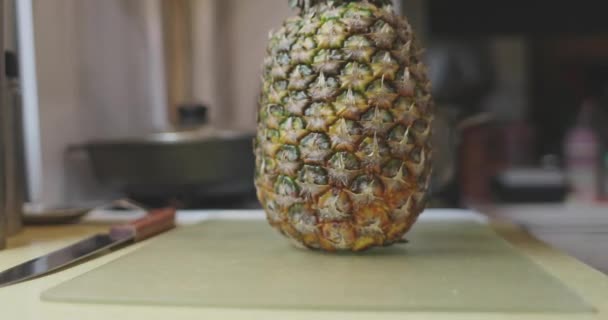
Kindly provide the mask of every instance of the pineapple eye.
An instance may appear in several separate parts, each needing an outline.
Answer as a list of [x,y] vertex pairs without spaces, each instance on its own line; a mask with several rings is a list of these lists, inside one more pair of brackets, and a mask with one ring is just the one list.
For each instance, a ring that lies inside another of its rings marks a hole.
[[395,102],[394,106],[396,110],[397,109],[403,112],[406,112],[411,110],[415,104],[413,100],[414,99],[409,98],[401,97]]
[[393,124],[394,118],[390,111],[383,109],[374,107],[369,109],[366,113],[362,115],[361,123],[365,131],[370,134],[385,134],[390,128]]
[[310,100],[308,96],[304,91],[298,91],[290,94],[290,96],[284,98],[283,102],[286,106],[287,110],[294,115],[302,115],[304,109],[308,105]]
[[284,26],[285,31],[284,32],[289,35],[294,35],[300,28],[302,24],[302,19],[299,17],[295,17],[286,20]]
[[288,85],[287,81],[276,81],[274,85],[274,89],[279,91],[283,91],[287,89]]
[[264,164],[263,169],[264,173],[273,175],[276,171],[276,163],[273,158],[265,157],[264,160]]
[[326,74],[337,74],[341,65],[344,60],[341,54],[336,50],[322,50],[313,58],[313,66],[318,73],[322,72]]
[[312,62],[312,59],[316,52],[315,47],[316,49],[316,44],[314,40],[310,37],[306,37],[297,41],[292,48],[291,53],[291,57],[294,63],[306,63],[308,64]]
[[364,91],[366,87],[374,78],[371,69],[367,65],[355,62],[350,62],[352,63],[347,64],[343,71],[340,77],[342,84],[342,88],[347,89],[351,89],[359,91]]
[[333,109],[330,104],[322,103],[313,103],[310,107],[305,110],[305,115],[308,116],[313,116],[318,115],[320,116],[333,115]]
[[293,162],[298,161],[299,157],[299,152],[297,147],[290,145],[286,145],[282,147],[281,147],[276,156],[277,160]]
[[422,120],[415,120],[413,124],[413,128],[416,133],[423,133],[427,130],[429,125],[428,124],[426,121]]
[[321,17],[323,20],[327,20],[340,18],[343,13],[345,9],[341,6],[336,7],[335,8],[333,4],[329,4],[322,12]]
[[319,200],[319,219],[324,222],[331,221],[336,221],[349,220],[351,217],[349,213],[351,210],[351,204],[347,194],[338,190],[334,189],[330,190],[321,196]]
[[421,111],[428,112],[430,108],[434,108],[434,103],[430,94],[426,93],[426,94],[420,91],[417,96],[417,105]]
[[354,179],[351,186],[352,191],[358,194],[365,194],[378,195],[382,194],[382,183],[378,181],[373,177],[365,175],[361,175]]
[[293,39],[287,36],[283,36],[279,38],[276,43],[276,51],[289,51],[294,41]]
[[312,69],[306,65],[297,65],[294,69],[290,76],[289,89],[294,90],[302,90],[306,89],[308,85],[314,78],[314,73]]
[[337,80],[334,78],[328,78],[322,73],[321,73],[314,85],[310,89],[310,94],[314,101],[324,101],[329,99],[333,97],[338,93],[338,89],[339,85]]
[[361,143],[357,152],[358,157],[362,160],[363,164],[368,171],[376,172],[377,173],[381,172],[382,163],[386,160],[385,159],[389,152],[389,150],[384,140],[379,139],[375,136],[365,138]]
[[364,36],[360,35],[353,35],[346,40],[344,46],[347,48],[355,48],[372,47],[372,43]]
[[278,195],[282,196],[286,196],[297,197],[299,193],[299,189],[297,185],[293,179],[289,177],[281,175],[277,179],[275,186],[275,191]]
[[296,67],[298,72],[302,74],[304,76],[309,76],[314,74],[314,71],[309,66],[305,65],[300,65]]
[[405,98],[401,97],[393,105],[393,112],[396,118],[396,120],[404,124],[408,125],[412,124],[416,117],[415,113],[416,109],[416,102],[409,98]]
[[410,67],[411,72],[419,81],[423,82],[427,82],[427,77],[428,71],[426,65],[421,62],[418,62]]
[[314,62],[318,63],[319,62],[325,62],[334,60],[337,61],[342,60],[342,56],[338,50],[331,50],[323,49],[318,52],[314,59]]
[[299,35],[312,35],[316,33],[321,24],[321,21],[310,18],[307,18],[303,24],[298,32]]
[[331,144],[330,140],[325,134],[313,132],[304,137],[300,143],[302,156],[305,161],[314,162],[322,162],[330,154]]
[[289,214],[295,218],[297,216],[302,217],[306,216],[312,218],[311,220],[316,220],[314,214],[314,210],[312,210],[303,204],[299,203],[292,205],[289,209]]
[[266,213],[267,211],[268,217],[272,222],[277,222],[281,221],[281,211],[279,206],[276,202],[272,200],[268,200],[266,203],[265,208]]
[[352,151],[360,138],[362,129],[356,122],[342,118],[337,121],[329,128],[329,132],[331,141],[334,148],[341,150],[347,150]]
[[390,178],[397,176],[400,170],[404,172],[403,166],[403,162],[400,160],[396,159],[392,159],[384,166],[382,174],[387,177],[392,177]]
[[393,58],[392,57],[389,52],[385,51],[379,51],[373,56],[372,61],[374,63],[384,63],[391,62],[395,63]]
[[342,48],[344,40],[346,39],[347,34],[346,27],[339,22],[335,20],[329,20],[322,25],[319,29],[315,39],[317,43],[319,48],[326,49],[338,49]]
[[410,155],[411,158],[414,163],[420,163],[422,158],[422,149],[420,148],[414,148]]
[[347,26],[350,32],[362,32],[369,28],[373,22],[373,15],[371,11],[360,8],[355,7],[351,7],[344,13],[343,20]]
[[298,91],[293,95],[294,99],[299,100],[308,100],[308,97],[306,93],[302,91]]
[[294,49],[311,50],[315,49],[316,45],[316,44],[313,38],[309,37],[304,37],[306,38],[302,38],[295,43]]
[[395,83],[395,85],[399,94],[404,97],[414,97],[416,93],[416,82],[411,73],[409,68],[405,67],[397,76],[397,80]]
[[385,49],[390,49],[393,45],[397,37],[396,30],[387,23],[381,20],[379,20],[372,28],[373,32],[369,35],[378,48]]
[[302,144],[303,146],[312,147],[316,147],[322,149],[330,149],[330,142],[326,135],[321,133],[312,133],[308,135],[302,140]]
[[361,36],[351,36],[345,43],[343,51],[348,58],[356,61],[362,63],[369,63],[372,55],[375,51],[373,46],[365,37]]
[[338,81],[334,78],[328,78],[326,82],[327,86],[330,88],[334,88],[334,89],[338,87]]
[[306,121],[308,125],[307,128],[311,130],[326,131],[328,126],[333,123],[336,117],[335,112],[333,108],[330,104],[324,103],[315,103],[305,110]]
[[292,145],[285,145],[280,148],[275,157],[276,161],[276,166],[279,173],[284,175],[291,176],[295,176],[301,165],[298,161],[299,159],[299,153],[298,148]]
[[407,130],[407,128],[406,127],[402,125],[398,125],[391,130],[389,134],[389,141],[401,141],[409,134],[406,134]]
[[330,241],[336,249],[346,249],[352,246],[355,240],[355,232],[351,224],[346,222],[333,222],[335,223],[327,224],[323,225],[321,230],[323,237],[325,237],[327,241]]
[[367,65],[359,63],[354,62],[350,62],[352,63],[347,64],[342,74],[344,75],[359,74],[367,76],[371,76],[371,70]]
[[319,185],[328,185],[328,180],[327,171],[324,169],[318,166],[305,165],[300,173],[299,180],[303,182],[309,183],[313,183]]
[[371,108],[367,112],[362,115],[362,120],[367,122],[371,122],[376,124],[387,123],[392,123],[393,121],[393,117],[391,113],[387,110],[378,108]]
[[305,234],[308,233],[314,234],[317,229],[317,219],[313,210],[302,204],[293,204],[289,209],[288,213],[291,221],[296,229],[300,232]]
[[277,117],[281,117],[285,115],[284,113],[284,109],[282,106],[278,105],[270,105],[268,108],[268,113],[273,116]]
[[411,136],[410,129],[402,125],[398,125],[389,133],[389,137],[388,142],[390,149],[392,155],[403,159],[407,158],[408,154],[413,148],[413,143],[410,143]]
[[283,107],[279,105],[268,105],[267,107],[263,108],[260,113],[261,118],[266,122],[268,128],[276,129],[285,116],[285,112]]
[[298,117],[290,117],[281,123],[280,128],[282,130],[301,130],[305,128],[306,126],[305,121]]
[[267,129],[269,130],[266,130],[266,140],[272,142],[278,142],[280,134],[278,130],[271,129]]
[[374,81],[368,88],[367,91],[368,101],[370,104],[378,107],[387,109],[392,107],[393,102],[397,99],[398,95],[394,92],[396,91],[388,84],[388,81],[384,81],[384,79]]
[[354,170],[358,170],[360,167],[359,161],[357,160],[356,156],[348,152],[338,152],[329,160],[329,164],[332,168],[339,169]]
[[372,59],[372,65],[373,73],[375,77],[382,77],[388,80],[394,80],[400,67],[398,63],[393,58],[389,52],[383,51],[379,51]]
[[344,14],[344,18],[373,18],[373,13],[368,9],[366,9],[354,6],[352,6],[348,8]]
[[360,113],[368,108],[367,100],[359,93],[355,92],[352,90],[348,90],[338,97],[334,105],[336,109],[338,115],[342,116],[346,118],[354,120],[358,120]]
[[289,65],[291,61],[291,59],[288,53],[281,53],[276,56],[276,63],[278,63],[280,65]]
[[305,129],[307,124],[301,118],[297,117],[289,117],[283,121],[280,125],[280,138],[283,143],[298,144],[300,139],[307,133]]

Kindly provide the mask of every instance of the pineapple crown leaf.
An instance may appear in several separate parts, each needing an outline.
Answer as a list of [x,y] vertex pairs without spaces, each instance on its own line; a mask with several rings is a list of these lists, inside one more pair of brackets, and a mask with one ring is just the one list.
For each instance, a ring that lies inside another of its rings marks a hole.
[[336,5],[353,2],[364,2],[371,3],[377,6],[391,5],[393,0],[289,0],[290,7],[294,8],[298,8],[304,11],[306,11],[312,7],[318,4],[331,2]]

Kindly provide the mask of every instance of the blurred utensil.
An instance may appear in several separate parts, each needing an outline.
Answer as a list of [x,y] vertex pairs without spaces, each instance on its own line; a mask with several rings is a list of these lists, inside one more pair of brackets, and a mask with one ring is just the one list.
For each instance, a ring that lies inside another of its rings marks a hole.
[[51,208],[45,209],[44,213],[33,213],[25,211],[24,214],[24,223],[27,225],[45,225],[68,224],[75,223],[77,222],[88,213],[92,210],[89,208],[62,208],[58,207],[56,208]]
[[8,51],[4,53],[5,68],[4,98],[3,113],[0,119],[4,122],[1,129],[0,136],[3,141],[5,155],[4,160],[4,169],[3,190],[5,198],[4,208],[7,216],[7,225],[6,225],[8,236],[13,235],[20,231],[22,227],[22,209],[25,198],[25,165],[22,114],[21,91],[18,76],[18,72],[19,68],[16,55],[12,52]]
[[142,241],[166,231],[175,227],[175,219],[176,211],[172,208],[151,211],[148,215],[141,219],[122,225],[112,226],[108,233],[96,235],[64,248],[29,261],[0,273],[0,287],[11,285],[45,275],[84,260],[100,253],[117,248],[123,245]]
[[243,196],[254,194],[253,182],[254,162],[252,146],[253,134],[239,131],[218,129],[205,125],[193,130],[155,133],[146,136],[127,139],[92,141],[86,144],[69,147],[68,154],[83,152],[88,156],[97,180],[102,184],[126,193],[128,197],[143,202],[142,199],[158,197],[167,199],[167,203],[161,203],[160,206],[167,205],[171,200],[186,201],[190,198],[198,199],[203,198],[215,199],[220,198]]
[[128,210],[147,211],[146,207],[130,199],[121,199],[95,206],[57,207],[50,207],[50,208],[28,205],[24,206],[24,223],[30,225],[51,225],[77,223],[90,212],[107,209],[112,210]]

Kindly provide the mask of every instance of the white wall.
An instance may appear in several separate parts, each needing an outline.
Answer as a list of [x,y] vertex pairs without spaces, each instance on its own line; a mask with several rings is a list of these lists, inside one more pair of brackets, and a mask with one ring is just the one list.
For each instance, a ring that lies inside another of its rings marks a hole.
[[289,8],[287,0],[257,0],[253,1],[237,0],[194,0],[193,31],[194,61],[194,94],[197,99],[208,103],[212,110],[212,117],[217,125],[255,130],[255,118],[260,87],[261,68],[270,29],[278,29],[285,18],[296,13]]
[[232,60],[231,64],[233,89],[234,95],[231,104],[240,111],[235,116],[236,125],[242,127],[255,128],[255,122],[259,93],[261,85],[260,81],[261,67],[268,39],[268,32],[272,29],[280,27],[283,20],[296,12],[290,10],[286,0],[259,0],[253,1],[229,0],[230,24],[227,28],[230,32],[230,37]]
[[77,39],[74,1],[60,1],[53,3],[46,1],[34,1],[34,13],[38,86],[41,146],[42,150],[43,177],[41,179],[40,193],[36,197],[37,201],[55,204],[64,202],[65,176],[66,172],[63,166],[63,155],[65,144],[75,142],[82,134],[80,115],[81,108],[78,91],[79,78],[76,66],[78,59],[76,53]]
[[51,205],[112,196],[98,188],[92,179],[81,172],[82,162],[66,161],[65,150],[68,145],[81,143],[91,139],[116,138],[141,134],[162,129],[166,122],[165,109],[158,109],[158,82],[153,82],[157,77],[150,77],[150,70],[160,70],[152,64],[157,63],[150,51],[155,50],[155,43],[149,35],[151,26],[147,5],[157,0],[135,1],[111,0],[36,0],[33,7],[35,30],[43,174],[39,202]]

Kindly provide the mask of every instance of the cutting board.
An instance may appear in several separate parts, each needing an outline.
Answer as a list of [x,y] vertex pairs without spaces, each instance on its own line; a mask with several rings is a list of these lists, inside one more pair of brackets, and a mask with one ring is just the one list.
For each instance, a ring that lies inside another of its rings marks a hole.
[[139,250],[42,293],[43,300],[59,302],[235,308],[322,310],[509,312],[567,312],[576,313],[593,312],[592,308],[575,293],[522,254],[496,234],[489,226],[471,221],[448,220],[420,221],[408,236],[409,244],[377,249],[359,254],[329,254],[294,248],[263,221],[222,221],[205,222],[194,226],[182,227],[154,240]]

